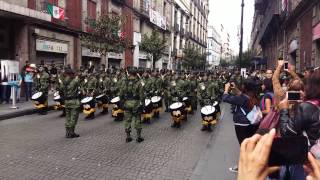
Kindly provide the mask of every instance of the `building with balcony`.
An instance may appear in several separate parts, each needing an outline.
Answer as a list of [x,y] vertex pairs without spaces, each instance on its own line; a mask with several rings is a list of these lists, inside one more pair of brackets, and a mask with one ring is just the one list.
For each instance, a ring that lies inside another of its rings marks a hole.
[[219,66],[221,58],[222,52],[221,53],[222,47],[222,43],[221,36],[216,29],[212,26],[208,26],[208,30],[207,47],[207,64],[211,65],[210,66],[210,67]]
[[[151,0],[133,0],[133,7],[135,11],[133,18],[133,44],[134,46],[133,65],[137,67],[157,68],[160,69],[167,68],[170,60],[171,55],[170,48],[170,33],[173,29],[171,25],[171,10],[172,2],[168,0],[159,0],[155,1]],[[153,30],[158,31],[161,36],[166,39],[168,44],[167,49],[163,53],[162,58],[153,63],[153,60],[151,56],[139,49],[139,44],[143,38],[143,35],[151,35]],[[152,67],[154,63],[156,65]]]
[[171,32],[171,41],[172,47],[171,51],[173,52],[172,61],[172,69],[180,68],[181,60],[183,60],[183,49],[187,46],[195,48],[202,54],[206,53],[207,41],[207,34],[208,14],[209,12],[208,7],[208,0],[174,0],[174,3],[172,7],[172,26],[174,27],[174,31]]
[[38,64],[48,64],[53,62],[56,64],[69,64],[76,68],[89,63],[99,66],[101,64],[120,67],[132,63],[132,53],[130,49],[126,49],[124,52],[119,54],[110,52],[107,56],[103,57],[97,53],[92,52],[81,45],[80,39],[79,35],[83,32],[87,32],[88,28],[85,23],[86,18],[98,19],[99,15],[108,13],[127,16],[128,20],[126,24],[123,28],[128,39],[132,38],[132,24],[129,17],[133,12],[128,8],[122,6],[124,1],[118,0],[27,0],[0,0],[0,59],[20,60],[20,66],[24,65],[26,61]]
[[251,37],[251,48],[257,50],[263,58],[267,59],[267,66],[270,68],[275,68],[277,60],[280,56],[296,65],[296,70],[299,72],[303,71],[306,67],[315,67],[320,65],[320,45],[319,41],[320,35],[320,2],[316,0],[277,0],[273,1],[259,0],[255,0],[255,12]]

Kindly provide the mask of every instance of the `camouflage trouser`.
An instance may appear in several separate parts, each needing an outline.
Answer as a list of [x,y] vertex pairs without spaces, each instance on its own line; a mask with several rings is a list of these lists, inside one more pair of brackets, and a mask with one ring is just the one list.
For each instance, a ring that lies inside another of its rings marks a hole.
[[197,109],[197,98],[198,97],[194,96],[189,97],[191,98],[191,105],[193,110]]
[[65,108],[66,115],[66,119],[65,126],[67,128],[72,128],[76,126],[78,120],[79,114],[79,110],[81,109],[77,108]]
[[126,130],[131,131],[131,124],[134,123],[134,127],[137,131],[141,131],[142,127],[141,125],[140,112],[140,105],[139,101],[135,100],[129,100],[124,103],[124,112],[125,128]]

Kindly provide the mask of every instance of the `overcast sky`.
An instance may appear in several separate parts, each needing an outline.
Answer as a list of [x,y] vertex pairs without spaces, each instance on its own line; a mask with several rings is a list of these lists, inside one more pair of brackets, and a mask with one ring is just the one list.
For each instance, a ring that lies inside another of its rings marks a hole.
[[[215,27],[219,29],[221,23],[226,28],[230,35],[231,39],[231,47],[237,54],[239,50],[239,39],[237,35],[240,26],[241,8],[241,0],[209,0],[209,25],[213,25]],[[247,49],[248,45],[250,42],[250,37],[253,17],[254,11],[254,0],[245,0],[244,19],[244,37],[243,41],[244,49]]]

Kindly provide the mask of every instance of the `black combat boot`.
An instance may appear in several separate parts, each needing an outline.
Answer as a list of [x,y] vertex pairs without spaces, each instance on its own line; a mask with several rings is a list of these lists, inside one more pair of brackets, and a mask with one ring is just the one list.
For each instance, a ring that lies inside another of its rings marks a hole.
[[108,108],[103,108],[103,109],[100,114],[103,115],[109,114],[108,113]]
[[207,126],[203,125],[201,129],[201,131],[206,131],[207,130]]
[[126,129],[125,131],[127,136],[126,141],[127,143],[132,141],[132,138],[130,134],[131,133],[130,129]]
[[66,116],[66,112],[64,108],[62,111],[62,114],[58,117],[65,117]]
[[212,128],[210,124],[209,126],[208,124],[207,131],[212,132]]
[[75,138],[80,137],[80,135],[75,133],[75,131],[74,133],[75,127],[71,127],[73,128],[70,128],[70,138]]
[[66,127],[66,133],[65,137],[67,138],[71,138],[71,137],[70,134],[71,136],[70,132],[70,128]]
[[144,140],[141,136],[141,131],[143,130],[139,129],[141,130],[137,130],[137,137],[136,142],[140,143],[144,141]]
[[171,126],[172,128],[176,128],[177,127],[177,123],[175,122],[173,122]]

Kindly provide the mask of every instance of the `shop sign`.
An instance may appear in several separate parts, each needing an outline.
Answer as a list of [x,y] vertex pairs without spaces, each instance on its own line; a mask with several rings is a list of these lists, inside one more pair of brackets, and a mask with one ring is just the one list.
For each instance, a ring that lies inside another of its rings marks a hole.
[[82,56],[90,57],[94,57],[99,58],[102,56],[100,54],[96,52],[92,52],[90,49],[83,47],[82,48]]
[[36,50],[38,51],[53,52],[58,53],[62,53],[67,54],[68,52],[68,44],[64,43],[49,41],[37,39],[36,42]]
[[315,28],[313,28],[313,41],[320,39],[320,23],[318,23],[318,26],[317,24]]
[[147,54],[142,52],[140,52],[138,57],[140,58],[138,59],[148,59]]
[[108,58],[119,59],[123,59],[123,54],[120,53],[108,52],[107,56]]
[[182,58],[183,56],[183,50],[181,49],[180,48],[177,52],[177,58]]

